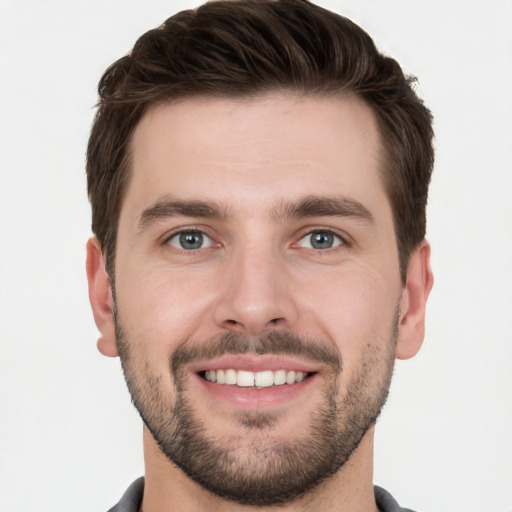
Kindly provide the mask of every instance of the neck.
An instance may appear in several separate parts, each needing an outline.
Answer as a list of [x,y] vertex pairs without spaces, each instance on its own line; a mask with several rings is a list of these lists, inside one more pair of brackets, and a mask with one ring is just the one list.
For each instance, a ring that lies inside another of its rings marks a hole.
[[[150,432],[144,427],[145,488],[141,512],[205,512],[213,510],[221,510],[225,512],[275,512],[276,507],[255,507],[231,502],[212,494],[190,479],[162,453]],[[322,510],[322,512],[377,512],[373,489],[373,444],[374,430],[372,427],[366,434],[348,462],[333,476],[323,482],[302,498],[289,504],[280,506],[280,512],[302,512],[313,510]]]

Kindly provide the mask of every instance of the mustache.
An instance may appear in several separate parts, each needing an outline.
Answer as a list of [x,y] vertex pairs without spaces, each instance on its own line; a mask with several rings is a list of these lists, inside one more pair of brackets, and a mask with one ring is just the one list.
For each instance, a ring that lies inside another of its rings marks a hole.
[[328,344],[321,340],[315,340],[285,331],[270,331],[257,337],[249,336],[242,333],[229,332],[218,335],[199,343],[186,340],[175,350],[170,359],[170,364],[173,374],[179,373],[185,365],[219,357],[227,354],[234,355],[253,353],[260,355],[266,354],[300,356],[315,362],[319,362],[330,366],[333,371],[340,373],[342,366],[341,355],[336,347]]

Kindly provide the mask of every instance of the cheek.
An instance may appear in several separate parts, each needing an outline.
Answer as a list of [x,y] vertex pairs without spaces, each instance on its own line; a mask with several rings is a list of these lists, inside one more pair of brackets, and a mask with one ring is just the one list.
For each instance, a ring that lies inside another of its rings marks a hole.
[[303,282],[304,288],[310,291],[302,293],[304,313],[317,325],[323,335],[336,344],[343,358],[347,360],[359,357],[363,351],[373,346],[387,346],[390,342],[396,308],[400,295],[400,286],[390,286],[389,280],[379,273],[362,265],[335,271],[324,277],[321,286]]
[[119,318],[130,339],[139,344],[150,360],[155,359],[159,365],[182,342],[195,335],[198,328],[204,320],[209,294],[205,284],[209,281],[201,276],[193,276],[167,271],[155,267],[150,269],[146,266],[144,274],[135,270],[119,272],[116,282],[116,293]]

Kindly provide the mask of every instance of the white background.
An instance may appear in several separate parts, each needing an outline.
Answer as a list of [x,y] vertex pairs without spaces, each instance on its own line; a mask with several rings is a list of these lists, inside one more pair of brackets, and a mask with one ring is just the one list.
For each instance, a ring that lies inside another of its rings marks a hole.
[[[130,481],[143,473],[141,423],[129,400],[118,360],[104,358],[95,350],[96,332],[88,304],[84,265],[90,218],[84,174],[84,155],[100,74],[110,63],[128,51],[139,35],[179,10],[197,5],[189,1],[48,1],[0,0],[0,333],[0,512],[104,511],[116,502]],[[432,245],[436,282],[429,304],[426,343],[416,359],[398,363],[390,400],[377,428],[375,481],[394,494],[401,504],[425,512],[512,512],[512,15],[512,1],[325,0],[321,3],[352,18],[372,34],[380,48],[399,59],[406,71],[420,77],[419,91],[435,115],[437,159],[430,197],[428,235]]]

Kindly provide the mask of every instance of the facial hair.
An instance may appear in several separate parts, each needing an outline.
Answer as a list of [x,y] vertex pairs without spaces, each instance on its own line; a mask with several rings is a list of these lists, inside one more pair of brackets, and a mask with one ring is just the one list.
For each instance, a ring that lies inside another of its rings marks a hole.
[[[135,406],[163,453],[190,478],[207,490],[222,498],[245,505],[264,506],[288,504],[300,498],[340,470],[349,459],[370,427],[374,425],[387,398],[393,370],[398,326],[398,310],[395,315],[389,338],[368,344],[356,370],[345,389],[340,389],[339,378],[343,371],[342,360],[339,351],[322,341],[303,338],[290,332],[272,331],[256,338],[237,333],[229,333],[201,342],[183,341],[170,356],[169,367],[172,380],[152,371],[151,364],[137,353],[141,345],[130,339],[115,311],[116,334],[124,375]],[[209,432],[207,421],[196,411],[187,398],[186,366],[191,363],[227,354],[251,354],[302,356],[325,365],[322,401],[310,415],[310,421],[293,440],[282,440],[274,429],[279,420],[273,412],[236,412],[232,442],[223,442]],[[239,450],[237,441],[245,438],[250,431],[252,441]],[[174,393],[165,388],[174,385]]]

